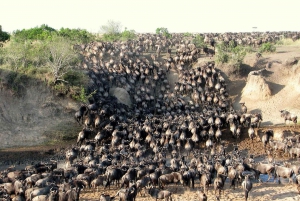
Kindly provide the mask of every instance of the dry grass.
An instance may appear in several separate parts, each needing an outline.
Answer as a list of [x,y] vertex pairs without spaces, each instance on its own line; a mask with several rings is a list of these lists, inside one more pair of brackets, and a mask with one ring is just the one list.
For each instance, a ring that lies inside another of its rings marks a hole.
[[277,43],[278,46],[282,45],[287,46],[300,46],[300,40],[293,41],[293,40],[289,38],[287,39],[282,39],[279,41]]

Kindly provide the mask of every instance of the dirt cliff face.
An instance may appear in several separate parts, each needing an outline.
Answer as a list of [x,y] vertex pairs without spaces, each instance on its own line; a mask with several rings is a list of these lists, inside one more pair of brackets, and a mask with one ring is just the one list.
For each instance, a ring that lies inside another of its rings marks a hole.
[[26,82],[19,81],[18,92],[14,88],[10,86],[10,80],[8,78],[9,72],[1,70],[0,75],[0,136],[2,143],[0,143],[0,148],[19,146],[28,146],[40,144],[57,137],[62,134],[60,129],[67,130],[77,126],[73,116],[75,111],[78,107],[77,103],[68,99],[55,96],[47,86],[41,81],[26,79]]

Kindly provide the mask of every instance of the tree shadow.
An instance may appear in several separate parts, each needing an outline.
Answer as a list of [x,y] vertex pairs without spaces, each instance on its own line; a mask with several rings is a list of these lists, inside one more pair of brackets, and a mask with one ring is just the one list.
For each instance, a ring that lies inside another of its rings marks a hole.
[[287,51],[278,51],[275,53],[287,53]]
[[261,113],[261,109],[255,109],[253,110],[252,110],[249,112],[254,114],[257,113]]
[[267,83],[269,86],[271,90],[271,94],[274,95],[281,91],[285,86],[286,85],[275,84],[277,83],[269,82],[267,80]]
[[262,122],[261,125],[264,126],[269,126],[274,125],[273,122],[269,121],[265,121],[267,122]]
[[262,76],[265,77],[270,77],[273,73],[273,72],[268,70],[264,70],[263,72],[262,70]]
[[297,193],[293,192],[284,192],[286,193],[277,194],[273,196],[272,197],[273,200],[279,199],[283,199],[284,198],[285,199],[290,197],[293,198],[298,195]]

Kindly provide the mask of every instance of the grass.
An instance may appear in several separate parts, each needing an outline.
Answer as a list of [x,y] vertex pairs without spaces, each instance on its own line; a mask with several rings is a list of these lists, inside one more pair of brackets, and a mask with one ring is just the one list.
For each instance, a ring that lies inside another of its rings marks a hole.
[[287,38],[289,39],[282,39],[277,42],[276,45],[279,46],[283,45],[284,46],[300,46],[300,39],[299,39],[295,41],[291,40],[293,39]]

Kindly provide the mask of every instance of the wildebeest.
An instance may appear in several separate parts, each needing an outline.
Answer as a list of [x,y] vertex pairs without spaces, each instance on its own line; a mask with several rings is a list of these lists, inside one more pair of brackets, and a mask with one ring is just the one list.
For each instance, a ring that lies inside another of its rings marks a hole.
[[278,181],[279,185],[281,183],[280,178],[280,177],[284,178],[288,178],[289,179],[289,183],[290,183],[294,182],[292,181],[292,177],[294,173],[294,172],[291,168],[283,167],[284,166],[275,165],[274,176],[274,183],[276,182],[276,178],[278,177]]
[[249,165],[252,170],[254,170],[255,174],[255,178],[259,180],[261,183],[262,181],[260,179],[260,174],[268,174],[269,177],[268,178],[267,182],[269,181],[271,177],[273,172],[274,172],[274,168],[275,168],[273,164],[265,164],[260,162],[258,163],[251,164]]
[[78,123],[80,124],[80,120],[82,125],[83,123],[83,116],[86,115],[87,115],[88,111],[89,111],[87,106],[85,105],[81,105],[79,109],[75,114],[75,118]]
[[261,141],[263,142],[263,144],[265,152],[266,152],[266,148],[268,141],[269,143],[270,137],[273,137],[274,135],[274,134],[273,130],[269,129],[267,130],[263,133]]
[[242,174],[245,176],[245,179],[242,183],[242,187],[245,193],[245,201],[247,201],[249,193],[251,190],[253,185],[250,179],[250,176],[252,176],[252,173],[246,174],[247,173]]
[[152,186],[150,186],[150,188],[148,190],[149,195],[157,200],[158,199],[164,199],[166,201],[172,201],[172,193],[170,191],[166,190],[160,190],[156,188],[155,188]]
[[[219,198],[221,197],[221,192],[223,189],[223,195],[224,193],[224,188],[225,182],[227,175],[217,174],[217,176],[214,181],[214,192],[215,190],[214,194]],[[219,191],[218,196],[216,194],[217,190]]]
[[297,122],[297,116],[294,114],[293,114],[286,110],[280,110],[281,116],[284,120],[286,124],[286,120],[292,121],[294,123],[294,127],[296,126]]
[[179,181],[183,186],[184,183],[182,175],[180,172],[171,172],[173,173],[161,175],[158,180],[159,186],[163,189],[166,184],[173,183],[177,183],[177,185]]

